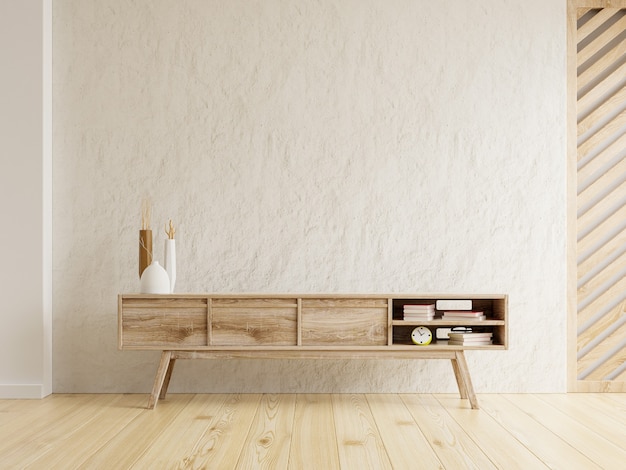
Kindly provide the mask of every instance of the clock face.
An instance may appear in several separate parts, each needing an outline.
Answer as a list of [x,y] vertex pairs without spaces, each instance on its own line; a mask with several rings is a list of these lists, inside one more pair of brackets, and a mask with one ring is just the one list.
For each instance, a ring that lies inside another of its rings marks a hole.
[[432,339],[432,332],[427,327],[419,326],[412,330],[411,339],[415,345],[427,345],[431,343]]

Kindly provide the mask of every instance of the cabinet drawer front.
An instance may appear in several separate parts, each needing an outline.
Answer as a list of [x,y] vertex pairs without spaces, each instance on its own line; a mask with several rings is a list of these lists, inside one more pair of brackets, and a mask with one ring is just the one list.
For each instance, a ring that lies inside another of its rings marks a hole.
[[218,308],[212,307],[212,345],[217,346],[281,346],[297,344],[297,310],[293,308],[258,308],[238,307]]
[[123,307],[121,322],[121,347],[135,347],[139,346],[154,347],[158,349],[185,346],[207,346],[207,307],[201,308],[165,308]]
[[330,346],[364,346],[387,345],[388,323],[388,311],[386,306],[378,308],[302,308],[302,345],[307,346],[321,345]]

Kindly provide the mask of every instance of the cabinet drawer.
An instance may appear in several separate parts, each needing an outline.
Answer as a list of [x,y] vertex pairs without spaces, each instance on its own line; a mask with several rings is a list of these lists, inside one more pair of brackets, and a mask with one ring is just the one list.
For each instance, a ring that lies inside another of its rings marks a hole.
[[[388,325],[388,314],[387,303],[385,299],[340,299],[334,302],[327,299],[320,299],[320,301],[308,302],[303,301],[301,330],[303,346],[314,346],[318,345],[331,346],[364,346],[387,345]],[[378,306],[362,306],[367,302]]]
[[235,306],[224,307],[214,302],[212,309],[212,346],[285,346],[297,344],[297,307],[257,307]]
[[141,299],[124,299],[121,312],[121,320],[120,343],[121,347],[145,347],[159,349],[175,347],[207,346],[207,304],[206,299],[164,299],[160,301],[153,301],[147,302]]

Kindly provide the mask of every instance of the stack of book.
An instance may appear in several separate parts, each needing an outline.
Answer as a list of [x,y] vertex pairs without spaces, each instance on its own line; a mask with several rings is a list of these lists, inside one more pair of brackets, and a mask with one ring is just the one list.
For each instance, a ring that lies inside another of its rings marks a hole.
[[469,320],[485,320],[486,316],[483,311],[469,311],[453,310],[451,311],[444,311],[442,315],[442,320],[460,320],[464,321]]
[[435,304],[405,304],[403,310],[403,319],[413,321],[426,321],[433,320],[435,313]]
[[451,332],[449,335],[449,345],[472,346],[488,345],[492,344],[492,337],[493,333],[489,332],[477,332],[457,333]]

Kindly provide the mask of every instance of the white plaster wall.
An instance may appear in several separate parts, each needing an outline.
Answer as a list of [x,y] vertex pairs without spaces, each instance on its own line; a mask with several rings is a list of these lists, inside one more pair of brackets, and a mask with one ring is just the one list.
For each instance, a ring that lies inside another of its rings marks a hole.
[[[57,392],[148,392],[160,353],[116,351],[116,294],[138,291],[137,242],[142,198],[151,197],[157,256],[161,257],[164,224],[171,217],[177,226],[178,292],[451,292],[506,293],[510,294],[510,351],[467,354],[477,392],[565,391],[566,376],[565,227],[565,2],[538,0],[414,1],[404,0],[278,1],[55,0],[54,5],[54,313],[54,387]],[[171,391],[443,392],[456,389],[450,364],[438,361],[297,361],[234,360],[181,362],[175,372]]]
[[52,388],[51,370],[52,366],[51,285],[52,278],[51,255],[51,191],[50,98],[49,85],[51,81],[49,32],[51,27],[50,0],[3,0],[0,4],[0,225],[0,341],[0,398],[39,398],[50,393]]

